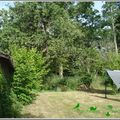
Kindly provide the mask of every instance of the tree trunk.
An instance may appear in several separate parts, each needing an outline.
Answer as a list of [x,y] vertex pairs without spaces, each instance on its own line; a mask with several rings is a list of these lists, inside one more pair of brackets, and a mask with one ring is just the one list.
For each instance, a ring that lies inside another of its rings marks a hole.
[[[115,21],[112,15],[112,24],[113,36],[115,48],[115,53],[118,54],[118,49],[117,45],[116,34],[115,25]],[[111,6],[111,12],[113,12],[113,8]]]
[[48,40],[49,36],[47,32],[47,27],[46,22],[43,22],[43,30],[45,35],[44,46],[44,50],[43,50],[45,54],[46,58],[48,55]]
[[116,54],[118,54],[118,49],[117,45],[116,34],[114,22],[112,24],[113,32],[113,36],[114,40],[115,50]]
[[63,66],[64,65],[60,64],[59,69],[59,75],[62,80],[63,77]]
[[87,71],[86,71],[89,75],[90,71],[90,63],[88,59],[86,66],[87,64]]

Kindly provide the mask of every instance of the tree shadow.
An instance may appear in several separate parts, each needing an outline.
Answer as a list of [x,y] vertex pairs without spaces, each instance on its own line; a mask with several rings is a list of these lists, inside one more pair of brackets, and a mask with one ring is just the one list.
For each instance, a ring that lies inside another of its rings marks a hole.
[[39,116],[34,115],[30,113],[24,113],[26,114],[22,114],[21,117],[22,118],[44,118],[46,117],[42,114],[39,114]]
[[120,99],[112,98],[108,98],[107,96],[107,98],[100,96],[96,95],[92,95],[92,96],[104,99],[109,100],[120,102]]
[[[87,92],[90,93],[94,93],[101,94],[105,94],[105,90],[92,88],[90,89],[82,89],[81,91]],[[106,93],[110,95],[113,95],[115,93],[111,90],[107,90]]]

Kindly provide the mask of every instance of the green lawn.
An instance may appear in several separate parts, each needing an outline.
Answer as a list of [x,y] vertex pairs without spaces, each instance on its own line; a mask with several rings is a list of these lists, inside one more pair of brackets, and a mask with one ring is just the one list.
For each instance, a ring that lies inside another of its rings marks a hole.
[[[92,93],[75,91],[71,92],[71,91],[69,92],[43,92],[38,94],[37,98],[33,103],[29,105],[24,107],[22,112],[23,116],[21,117],[26,117],[31,118],[35,117],[36,118],[119,118],[120,116],[120,95],[108,95],[108,99],[104,99],[104,94],[99,93]],[[88,107],[94,106],[98,107],[96,111],[90,111]],[[78,103],[80,103],[80,109],[78,110],[72,108]],[[107,112],[111,113],[110,114],[110,116],[108,117],[104,114]],[[113,106],[113,109],[110,109],[106,106],[111,105]]]

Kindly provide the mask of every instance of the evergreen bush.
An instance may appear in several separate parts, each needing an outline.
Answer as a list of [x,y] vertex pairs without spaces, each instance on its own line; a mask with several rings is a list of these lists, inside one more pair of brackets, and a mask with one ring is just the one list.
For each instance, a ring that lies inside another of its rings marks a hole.
[[43,77],[48,73],[47,66],[46,64],[45,66],[45,59],[41,56],[43,55],[39,53],[35,50],[37,49],[28,49],[24,47],[21,48],[17,47],[12,47],[12,49],[11,51],[15,66],[15,71],[14,75],[13,88],[14,91],[17,96],[18,100],[24,104],[28,104],[28,103],[32,102],[33,98],[35,98],[35,92],[33,91],[39,91],[41,90],[43,86],[42,81],[43,83]]

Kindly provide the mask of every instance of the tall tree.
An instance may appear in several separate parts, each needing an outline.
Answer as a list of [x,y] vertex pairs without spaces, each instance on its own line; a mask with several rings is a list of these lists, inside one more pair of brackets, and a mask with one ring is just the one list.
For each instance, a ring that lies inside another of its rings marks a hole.
[[116,34],[116,23],[115,25],[116,18],[119,12],[118,6],[116,2],[105,2],[105,4],[103,6],[103,19],[105,22],[104,27],[106,27],[108,31],[110,31],[109,35],[110,33],[112,35],[110,39],[113,39],[115,51],[116,54],[118,54],[118,48]]
[[[47,3],[37,2],[35,3],[31,2],[27,3],[15,2],[15,7],[11,7],[9,13],[3,18],[7,17],[9,21],[5,22],[7,25],[7,22],[10,24],[6,27],[11,26],[12,26],[13,32],[18,30],[18,34],[15,35],[19,35],[22,40],[23,41],[19,41],[18,36],[17,38],[18,42],[15,44],[23,45],[29,48],[33,47],[37,47],[38,51],[43,51],[48,58],[52,60],[54,58],[58,63],[59,69],[58,69],[60,77],[62,78],[63,76],[64,66],[64,62],[67,61],[67,60],[70,55],[70,49],[80,46],[79,44],[82,44],[82,40],[81,38],[83,35],[80,25],[70,17],[69,10],[70,5],[72,5],[72,3]],[[5,25],[3,30],[4,32],[5,30]],[[9,34],[12,36],[13,33]],[[9,32],[11,31],[10,29]]]
[[94,9],[93,10],[94,4],[93,2],[80,2],[75,4],[71,7],[71,11],[74,11],[69,15],[73,16],[73,19],[79,22],[80,25],[81,23],[82,29],[82,30],[85,34],[84,38],[83,36],[85,46],[87,47],[91,47],[94,40],[95,41],[96,39],[100,39],[98,38],[99,34],[98,36],[98,30],[96,29],[100,28],[100,20],[101,18],[98,10]]

